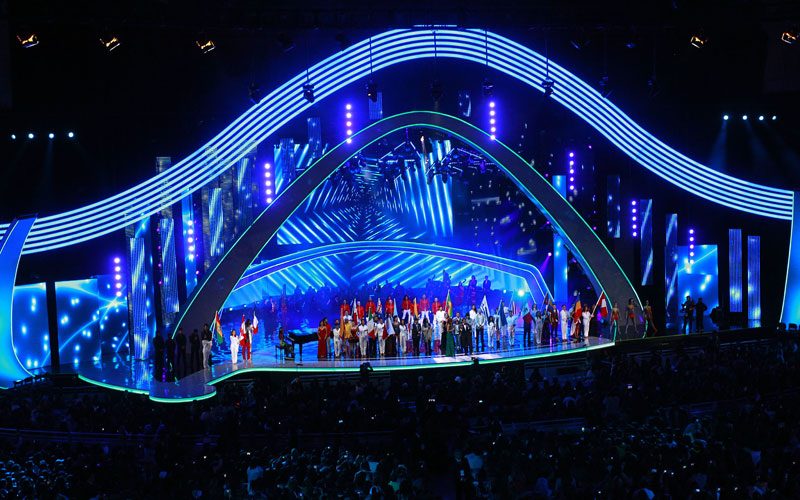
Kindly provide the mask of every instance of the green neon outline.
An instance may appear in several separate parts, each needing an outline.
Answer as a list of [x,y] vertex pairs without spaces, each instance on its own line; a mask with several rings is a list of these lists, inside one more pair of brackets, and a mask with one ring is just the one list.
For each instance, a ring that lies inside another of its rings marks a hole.
[[[349,147],[356,150],[343,161],[318,183],[291,211],[284,221],[290,219],[315,190],[348,160],[360,150],[399,130],[412,127],[424,127],[442,131],[457,137],[476,148],[501,167],[504,171],[557,229],[560,236],[570,243],[570,251],[579,257],[583,267],[588,270],[593,279],[593,286],[601,292],[605,292],[593,269],[572,240],[533,194],[501,163],[492,155],[469,139],[443,126],[429,123],[417,123],[405,124],[387,131],[365,144],[356,143],[355,139],[371,130],[399,117],[414,114],[436,115],[459,122],[493,142],[501,146],[526,165],[544,182],[550,185],[544,177],[518,154],[498,139],[491,140],[491,135],[468,122],[457,117],[433,111],[407,111],[380,120],[360,130],[348,138],[352,141],[348,144],[346,139],[335,146],[308,168],[273,199],[273,203],[264,208],[257,218],[251,223],[250,227],[267,214],[270,206],[277,203],[294,184],[304,180],[305,176],[317,165],[340,148]],[[178,326],[182,326],[183,319],[196,298],[208,282],[208,277],[213,275],[219,266],[247,233],[246,229],[227,250],[191,295],[178,320],[172,333],[173,338]],[[642,309],[641,301],[635,288],[610,251],[570,203],[565,200],[566,204],[606,251],[611,260],[628,285],[640,309]],[[260,254],[275,236],[282,224],[268,237],[256,255]],[[606,297],[613,303],[619,302],[619,298]],[[238,283],[247,271],[246,269],[235,282]]]
[[216,387],[212,392],[199,396],[195,396],[183,398],[163,398],[157,397],[150,395],[149,398],[152,401],[159,403],[186,403],[208,399],[216,395]]

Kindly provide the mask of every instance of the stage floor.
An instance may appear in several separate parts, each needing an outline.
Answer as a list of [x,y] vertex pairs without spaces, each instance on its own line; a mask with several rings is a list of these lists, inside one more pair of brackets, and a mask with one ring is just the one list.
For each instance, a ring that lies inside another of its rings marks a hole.
[[152,400],[160,402],[185,402],[212,397],[216,391],[213,385],[236,375],[252,372],[295,372],[299,375],[306,373],[317,373],[358,372],[362,363],[369,362],[375,371],[408,370],[452,367],[472,363],[474,356],[481,364],[506,362],[551,357],[613,346],[614,342],[609,339],[590,337],[587,341],[561,343],[527,348],[517,347],[503,351],[478,352],[471,355],[459,355],[452,357],[436,355],[407,356],[392,358],[366,359],[316,359],[317,346],[314,342],[304,345],[302,360],[296,350],[296,360],[277,355],[274,347],[255,350],[251,360],[245,363],[241,359],[235,364],[231,363],[230,356],[223,351],[212,355],[214,363],[210,368],[192,373],[174,382],[161,382],[154,380],[152,364],[148,361],[138,361],[130,364],[120,359],[71,365],[62,365],[60,373],[75,373],[86,382],[113,389],[149,395]]

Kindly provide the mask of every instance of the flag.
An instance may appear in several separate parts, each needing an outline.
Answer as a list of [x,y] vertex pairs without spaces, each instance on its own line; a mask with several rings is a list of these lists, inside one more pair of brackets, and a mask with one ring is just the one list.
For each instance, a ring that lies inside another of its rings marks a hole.
[[415,296],[412,308],[412,316],[413,318],[417,318],[419,315],[419,311],[416,297]]
[[505,307],[503,301],[501,300],[499,307],[498,315],[499,317],[498,321],[500,326],[504,326],[507,325],[507,321],[505,313]]
[[217,310],[212,326],[212,329],[216,334],[218,344],[223,344],[224,340],[224,336],[223,338],[221,323],[219,315]]
[[595,310],[599,305],[600,309],[600,315],[605,319],[608,315],[607,302],[606,297],[604,292],[602,292],[600,297],[598,300],[597,304],[595,306]]
[[450,292],[449,290],[446,299],[444,308],[450,317],[453,315],[452,304],[450,297]]
[[486,317],[490,316],[490,313],[486,295],[484,295],[480,306],[480,310]]
[[245,323],[245,316],[243,313],[240,329],[240,335],[245,336],[246,332]]
[[254,308],[253,321],[253,329],[254,333],[258,333],[258,330],[259,322],[257,318],[255,309]]
[[382,314],[383,313],[383,309],[380,297],[377,304],[377,312],[378,314]]
[[510,313],[512,317],[516,316],[516,306],[513,300],[512,299],[511,304]]
[[580,319],[582,315],[582,307],[580,299],[578,299],[578,300],[575,304],[573,314],[573,319],[576,320]]
[[354,297],[351,310],[351,316],[356,320],[360,321],[361,318],[358,318],[357,315],[356,303],[356,299]]

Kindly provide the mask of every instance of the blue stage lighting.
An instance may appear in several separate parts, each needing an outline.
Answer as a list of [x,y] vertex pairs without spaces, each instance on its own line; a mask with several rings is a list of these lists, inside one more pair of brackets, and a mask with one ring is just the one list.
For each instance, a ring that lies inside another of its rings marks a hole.
[[34,137],[35,137],[33,133],[28,133],[28,139],[34,139]]
[[16,140],[16,136],[15,134],[11,134],[10,136],[12,140]]
[[49,139],[54,139],[55,136],[54,133],[52,133],[52,132],[48,134]]
[[772,119],[774,122],[777,118],[777,116],[775,115],[774,116],[773,114]]
[[70,138],[74,138],[74,133],[71,131],[67,133],[67,137]]
[[764,121],[764,116],[762,115],[761,114],[758,118],[759,121]]
[[743,115],[742,118],[744,121],[748,120],[748,116],[747,115]]
[[730,115],[726,114],[723,116],[723,120],[727,121],[728,119],[729,121],[729,116]]

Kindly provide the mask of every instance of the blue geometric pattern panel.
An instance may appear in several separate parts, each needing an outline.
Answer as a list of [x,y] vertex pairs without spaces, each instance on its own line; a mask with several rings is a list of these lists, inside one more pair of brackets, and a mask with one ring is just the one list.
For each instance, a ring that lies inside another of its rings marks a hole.
[[29,370],[50,365],[50,346],[48,317],[45,282],[14,287],[13,310],[13,340],[15,353],[22,364]]

